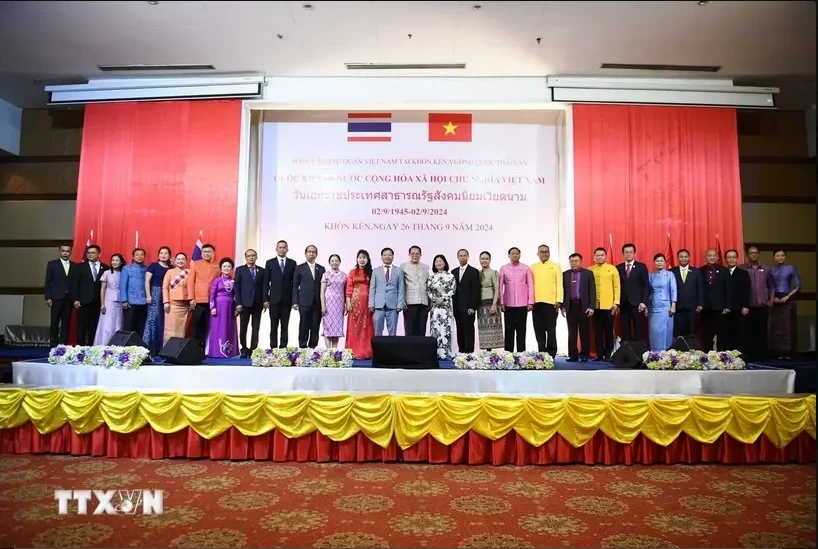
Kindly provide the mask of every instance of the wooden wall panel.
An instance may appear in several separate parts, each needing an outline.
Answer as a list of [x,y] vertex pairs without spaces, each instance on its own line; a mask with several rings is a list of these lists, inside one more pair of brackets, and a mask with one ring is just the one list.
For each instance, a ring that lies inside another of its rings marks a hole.
[[79,162],[75,160],[70,160],[63,162],[33,163],[14,163],[0,162],[0,194],[4,195],[8,194],[39,195],[69,194],[76,195],[78,187]]
[[84,110],[80,108],[74,109],[28,109],[23,111],[20,156],[47,156],[80,155]]
[[814,244],[816,233],[816,209],[815,204],[769,204],[744,203],[743,208],[743,220],[744,240],[746,244],[763,243],[788,244]]

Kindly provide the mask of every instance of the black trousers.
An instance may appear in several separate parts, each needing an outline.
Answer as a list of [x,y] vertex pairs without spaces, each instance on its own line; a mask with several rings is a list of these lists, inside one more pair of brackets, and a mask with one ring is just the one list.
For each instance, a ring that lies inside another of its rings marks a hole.
[[645,318],[644,313],[638,312],[638,306],[625,303],[620,306],[622,341],[637,341],[644,340],[644,325],[643,323]]
[[557,352],[556,327],[558,312],[554,304],[542,303],[535,303],[532,313],[532,319],[539,352],[547,352],[554,358]]
[[320,306],[312,305],[314,306],[299,306],[300,319],[299,324],[299,348],[313,348],[317,347],[319,339],[319,333],[321,318],[321,311]]
[[[292,304],[279,303],[281,304],[271,304],[269,307],[269,314],[271,323],[270,344],[270,348],[286,348],[288,345],[288,334],[290,317],[292,309]],[[279,327],[281,332],[279,339]]]
[[684,309],[684,310],[677,309],[677,310],[674,316],[674,337],[690,336],[696,334],[696,328],[695,324],[696,318],[696,314],[695,310]]
[[505,307],[504,318],[505,329],[504,340],[504,349],[510,352],[514,352],[515,344],[515,335],[516,337],[517,352],[525,351],[526,342],[527,316],[527,307]]
[[53,299],[50,311],[50,341],[52,348],[61,344],[64,345],[68,343],[69,335],[69,330],[72,302],[67,298],[62,299]]
[[403,315],[404,323],[404,331],[406,336],[425,336],[429,311],[429,306],[421,304],[408,305]]
[[129,304],[129,308],[124,311],[123,329],[126,331],[133,331],[142,339],[147,317],[148,310],[147,305],[135,305]]
[[724,335],[723,331],[724,321],[722,310],[703,309],[701,312],[702,334],[702,342],[703,350],[707,352],[713,349],[713,341],[714,337],[718,338],[718,350],[725,350],[724,341]]
[[196,303],[193,313],[192,327],[193,337],[195,341],[200,348],[204,349],[206,345],[211,318],[210,305],[206,303]]
[[[574,358],[588,358],[590,349],[590,320],[579,301],[569,302],[566,312],[566,317],[568,325],[568,337],[569,357]],[[579,334],[581,350],[577,348],[577,340]]]
[[[240,343],[242,351],[251,352],[258,347],[259,334],[262,305],[259,304],[249,308],[243,308],[240,317]],[[252,319],[252,323],[251,342],[249,347],[247,344],[247,333],[248,325]]]
[[765,360],[768,356],[768,324],[769,312],[768,307],[752,307],[747,318],[747,340],[746,351],[750,359],[758,361]]
[[737,311],[732,311],[728,314],[724,315],[723,324],[723,345],[720,337],[718,346],[720,350],[727,350],[729,351],[736,350],[744,352],[745,348],[745,339],[744,335],[746,326],[745,322],[746,318],[741,313],[740,309]]
[[454,313],[456,325],[458,352],[463,353],[470,353],[474,352],[475,344],[475,328],[476,314],[470,314],[466,311],[458,311]]
[[[78,311],[77,316],[77,333],[76,335],[77,345],[84,345],[91,346],[94,344],[94,340],[100,316],[100,311],[101,305],[96,301],[91,303],[82,305]],[[102,344],[107,345],[108,341]]]
[[614,342],[614,317],[609,309],[596,309],[593,316],[593,320],[595,343],[595,354],[598,359],[609,359],[613,352]]

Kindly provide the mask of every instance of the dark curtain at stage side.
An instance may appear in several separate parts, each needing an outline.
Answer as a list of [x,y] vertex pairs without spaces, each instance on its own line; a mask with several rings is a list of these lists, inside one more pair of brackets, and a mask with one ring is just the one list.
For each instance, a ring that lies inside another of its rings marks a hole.
[[155,261],[159,246],[169,245],[174,253],[181,250],[191,256],[199,231],[203,229],[203,241],[215,244],[217,258],[234,255],[236,228],[241,100],[215,101],[139,102],[89,105],[86,110],[81,153],[75,232],[75,260],[81,259],[90,230],[94,230],[94,242],[102,247],[102,259],[107,263],[112,253],[121,252],[129,263],[138,230],[140,247],[147,249],[147,261]]
[[638,248],[637,257],[652,269],[653,255],[665,252],[669,232],[675,252],[685,247],[691,252],[691,265],[704,265],[706,248],[715,247],[718,234],[722,251],[743,246],[736,110],[718,108],[575,105],[573,110],[575,227],[576,248],[585,258],[586,265],[593,264],[592,253],[597,246],[608,247],[610,233],[613,237],[615,262],[622,262],[621,245],[632,241]]

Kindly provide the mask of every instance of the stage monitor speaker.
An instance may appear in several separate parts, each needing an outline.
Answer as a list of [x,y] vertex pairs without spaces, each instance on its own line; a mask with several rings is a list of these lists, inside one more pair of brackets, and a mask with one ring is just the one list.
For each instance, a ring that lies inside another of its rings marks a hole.
[[160,351],[158,356],[164,359],[166,363],[180,365],[197,365],[201,364],[205,357],[203,352],[193,339],[185,338],[171,337]]
[[109,346],[135,346],[142,347],[147,349],[148,347],[140,336],[135,332],[122,330],[118,330],[111,338],[108,343]]
[[680,336],[675,339],[669,350],[674,350],[682,352],[695,351],[701,351],[702,349],[694,335],[687,336]]
[[439,363],[437,355],[437,341],[434,337],[412,336],[376,336],[371,339],[373,353],[372,366],[378,368],[415,369],[439,369]]
[[622,342],[616,352],[612,355],[611,360],[615,367],[620,368],[637,369],[644,368],[642,356],[649,349],[644,341],[630,341],[628,342]]

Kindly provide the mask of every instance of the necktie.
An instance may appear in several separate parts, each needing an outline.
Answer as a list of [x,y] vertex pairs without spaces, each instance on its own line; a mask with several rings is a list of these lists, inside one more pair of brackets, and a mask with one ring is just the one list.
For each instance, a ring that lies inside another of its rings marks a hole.
[[255,280],[256,274],[255,266],[250,269],[252,279]]
[[630,264],[626,264],[626,278],[630,278],[629,277],[631,273],[631,266]]
[[687,273],[687,269],[683,270],[682,271],[682,281],[685,282],[686,280]]
[[98,267],[96,262],[92,264],[92,268],[93,276],[94,280],[96,280],[98,272]]
[[385,276],[385,281],[388,283],[390,279],[390,268],[391,267],[387,266],[384,268],[386,269]]
[[64,271],[66,275],[68,274],[69,270],[69,265],[67,262],[63,262]]
[[282,258],[280,260],[280,270],[283,274],[285,267],[285,260],[286,259]]

